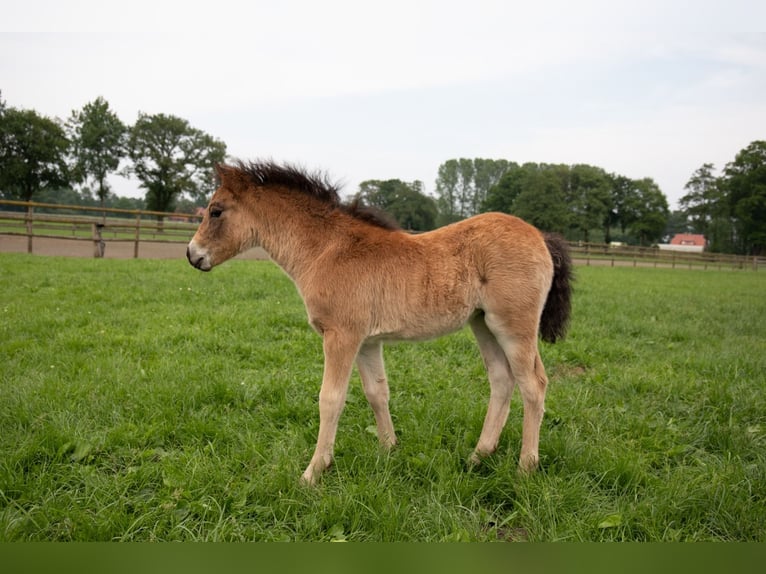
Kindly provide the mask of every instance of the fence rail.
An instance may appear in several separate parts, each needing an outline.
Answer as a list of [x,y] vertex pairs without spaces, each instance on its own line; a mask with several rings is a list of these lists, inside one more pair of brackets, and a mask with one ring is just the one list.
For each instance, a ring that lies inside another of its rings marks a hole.
[[[27,253],[33,253],[36,239],[63,239],[92,243],[94,257],[103,257],[110,244],[133,244],[132,258],[139,258],[141,243],[185,244],[191,239],[201,218],[197,215],[135,210],[0,200],[0,236],[25,237]],[[620,246],[575,242],[569,244],[575,262],[585,265],[642,266],[699,269],[758,269],[766,266],[766,259],[715,253],[696,253],[661,250],[655,247]]]
[[748,269],[757,270],[766,266],[766,259],[757,257],[705,252],[690,252],[658,249],[658,247],[618,246],[577,242],[570,242],[570,250],[574,259],[586,265],[596,265],[658,267],[698,269]]
[[108,243],[133,243],[133,258],[139,258],[140,242],[187,243],[191,239],[201,216],[189,214],[157,212],[153,211],[50,204],[46,203],[0,200],[0,235],[25,237],[27,242],[27,253],[34,253],[35,239],[62,239],[92,243],[94,257],[103,257]]

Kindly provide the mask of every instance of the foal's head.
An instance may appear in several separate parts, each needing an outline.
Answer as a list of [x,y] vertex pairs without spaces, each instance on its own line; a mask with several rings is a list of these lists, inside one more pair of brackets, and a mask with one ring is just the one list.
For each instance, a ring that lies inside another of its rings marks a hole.
[[256,239],[249,224],[246,211],[243,205],[243,195],[247,185],[239,169],[219,164],[216,168],[220,184],[211,199],[199,227],[187,248],[187,258],[194,267],[203,271],[209,271],[215,266],[222,263],[255,244]]
[[[272,162],[259,162],[247,163],[239,162],[232,166],[218,165],[217,169],[220,185],[212,197],[199,228],[187,248],[187,257],[192,265],[201,270],[206,271],[266,239],[257,235],[264,230],[257,228],[257,222],[265,223],[264,205],[273,203],[278,196],[286,194],[291,197],[289,217],[299,216],[299,212],[312,214],[312,221],[316,222],[313,216],[324,217],[331,213],[340,214],[348,226],[354,222],[394,231],[399,228],[394,220],[383,213],[364,206],[358,202],[347,204],[341,201],[337,188],[322,173],[308,173],[291,165],[279,165]],[[256,202],[260,207],[254,210]],[[283,204],[281,209],[287,209]]]

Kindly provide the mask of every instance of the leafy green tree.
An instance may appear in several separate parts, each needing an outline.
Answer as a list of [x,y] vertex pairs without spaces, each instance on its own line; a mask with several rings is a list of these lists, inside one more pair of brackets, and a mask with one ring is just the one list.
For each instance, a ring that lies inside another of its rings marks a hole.
[[393,216],[402,228],[417,231],[426,231],[434,228],[438,212],[435,200],[424,194],[422,182],[416,181],[409,183],[396,179],[390,180],[368,180],[361,183],[357,196],[364,204],[373,206],[386,212]]
[[[631,180],[623,175],[618,175],[614,173],[607,174],[609,181],[609,209],[604,216],[604,220],[602,224],[604,231],[604,243],[608,243],[612,241],[612,228],[620,225],[619,210],[619,203],[621,194],[621,190],[628,186]],[[623,228],[623,235],[626,233]]]
[[437,176],[436,185],[437,200],[440,214],[440,223],[445,224],[460,220],[473,215],[474,193],[473,183],[475,171],[473,161],[465,158],[449,160],[439,167]]
[[606,217],[605,224],[612,226],[619,226],[622,235],[625,236],[630,225],[632,225],[639,213],[639,197],[640,193],[638,189],[636,180],[620,175],[612,174],[610,177],[612,182],[611,189],[611,208]]
[[585,164],[576,165],[527,163],[521,166],[515,163],[507,163],[502,177],[490,189],[481,207],[482,211],[499,211],[514,214],[547,231],[554,231],[564,234],[571,239],[582,239],[589,241],[592,230],[603,229],[606,242],[611,241],[611,227],[619,225],[624,236],[630,228],[639,240],[645,242],[661,237],[669,213],[666,198],[651,179],[636,181],[623,176],[606,173],[602,168]]
[[473,184],[475,172],[474,164],[472,160],[464,158],[457,159],[458,179],[458,190],[459,212],[462,218],[469,217],[474,214],[472,208],[474,201],[474,188]]
[[193,127],[184,119],[165,114],[149,115],[142,113],[130,131],[128,141],[128,154],[133,164],[126,173],[134,174],[141,182],[141,187],[145,189],[147,209],[159,211],[172,211],[177,198],[185,193],[201,203],[214,189],[214,166],[225,159],[226,147],[223,142]]
[[482,211],[483,204],[485,203],[489,190],[497,184],[512,165],[508,160],[500,159],[488,159],[476,158],[474,161],[474,194],[471,206],[472,214],[476,214]]
[[436,184],[437,203],[439,214],[439,225],[445,225],[459,220],[465,217],[462,213],[462,208],[458,188],[458,164],[457,160],[452,159],[440,165],[438,169]]
[[600,229],[611,208],[612,202],[610,181],[604,169],[588,165],[581,164],[572,166],[569,170],[569,180],[565,195],[570,212],[569,223],[570,227],[587,242],[590,241],[590,231],[594,229]]
[[481,207],[481,211],[495,211],[507,213],[511,213],[513,203],[523,189],[525,179],[524,174],[526,169],[530,166],[534,166],[536,164],[525,164],[523,167],[515,163],[509,163],[506,172],[502,175],[495,185],[491,186]]
[[32,110],[20,110],[3,104],[0,108],[0,197],[30,201],[37,192],[44,189],[55,189],[67,187],[69,178],[66,160],[69,144],[64,130],[58,122],[38,114]]
[[436,183],[437,200],[441,224],[453,222],[476,214],[481,211],[489,190],[499,182],[505,172],[509,169],[510,163],[506,160],[497,160],[477,158],[473,159],[461,158],[448,160],[439,167]]
[[741,253],[759,255],[766,251],[766,141],[754,141],[738,153],[734,160],[725,167],[723,184],[727,193],[731,212],[734,219],[737,246]]
[[72,171],[73,179],[79,183],[90,181],[94,182],[100,203],[103,208],[110,189],[107,179],[109,174],[117,171],[120,161],[125,156],[126,127],[109,107],[108,101],[99,97],[92,102],[85,105],[81,111],[73,111],[68,123],[69,135],[72,145],[72,154],[74,158],[74,165]]
[[736,250],[732,241],[734,229],[731,213],[731,209],[723,179],[714,175],[715,168],[713,164],[705,163],[693,173],[685,187],[686,193],[679,201],[680,208],[691,224],[693,231],[705,235],[711,251],[720,252],[731,252]]
[[[569,226],[570,215],[567,207],[563,181],[566,176],[566,166],[528,163],[520,167],[516,166],[507,172],[499,184],[493,188],[485,205],[490,206],[501,201],[501,190],[509,190],[513,199],[508,209],[503,211],[517,216],[545,231],[564,233]],[[507,203],[508,197],[502,201]]]
[[571,225],[571,215],[567,202],[567,191],[569,187],[570,171],[568,166],[561,164],[547,164],[527,163],[520,166],[514,163],[509,163],[509,167],[498,183],[491,188],[483,205],[484,211],[499,211],[515,215],[546,231],[565,233]]
[[721,197],[718,179],[713,173],[715,169],[712,163],[705,163],[693,173],[684,188],[687,192],[679,201],[679,205],[686,214],[693,226],[695,232],[708,235],[709,227],[720,207]]
[[660,240],[667,223],[670,214],[667,199],[658,186],[651,178],[646,178],[634,181],[636,195],[631,203],[630,230],[638,238],[640,245],[647,245],[654,241]]

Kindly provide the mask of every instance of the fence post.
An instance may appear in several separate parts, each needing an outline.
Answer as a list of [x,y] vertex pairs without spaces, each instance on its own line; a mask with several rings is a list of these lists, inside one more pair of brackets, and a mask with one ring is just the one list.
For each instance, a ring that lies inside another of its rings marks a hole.
[[138,259],[139,251],[140,231],[141,219],[141,215],[139,211],[136,216],[136,227],[135,231],[134,250],[134,258]]
[[32,255],[33,251],[33,213],[34,209],[32,205],[28,205],[26,215],[25,221],[26,225],[27,241],[27,253]]
[[105,250],[105,243],[102,237],[102,229],[105,225],[102,223],[92,223],[92,236],[94,244],[94,258],[103,258]]

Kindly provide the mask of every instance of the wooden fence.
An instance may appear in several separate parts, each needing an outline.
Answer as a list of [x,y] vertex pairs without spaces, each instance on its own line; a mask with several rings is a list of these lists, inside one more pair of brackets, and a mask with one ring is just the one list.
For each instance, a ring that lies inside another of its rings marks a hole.
[[766,259],[757,257],[705,252],[700,253],[668,250],[664,250],[657,247],[643,247],[623,245],[619,246],[614,246],[606,244],[594,244],[578,242],[570,242],[570,247],[572,255],[576,262],[586,265],[630,266],[699,269],[747,269],[758,270],[766,265]]
[[[81,242],[91,242],[93,257],[103,257],[111,244],[132,244],[132,257],[139,258],[141,243],[166,244],[187,244],[194,234],[201,217],[196,215],[135,210],[115,209],[0,200],[0,236],[26,238],[26,251],[34,254],[35,239],[63,239]],[[656,247],[617,246],[576,242],[571,242],[570,248],[576,263],[586,265],[632,266],[701,269],[753,269],[766,266],[766,259],[713,253],[695,253],[661,250]]]
[[94,257],[103,257],[108,243],[133,244],[133,257],[138,259],[141,242],[188,243],[195,231],[201,217],[196,215],[138,210],[132,210],[0,200],[0,235],[12,237],[26,237],[27,253],[35,253],[35,239],[55,239],[92,243]]

